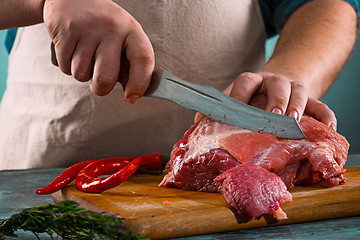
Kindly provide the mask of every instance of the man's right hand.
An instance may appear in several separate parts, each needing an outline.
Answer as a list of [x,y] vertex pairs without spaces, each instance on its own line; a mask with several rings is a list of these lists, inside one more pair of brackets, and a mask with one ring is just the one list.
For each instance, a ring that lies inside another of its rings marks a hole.
[[121,57],[123,53],[130,63],[129,78],[125,91],[125,99],[130,103],[135,103],[145,92],[150,82],[155,63],[153,48],[147,36],[138,22],[131,15],[118,5],[110,0],[79,0],[75,1],[71,0],[46,0],[44,6],[44,21],[50,35],[55,45],[55,49],[59,68],[66,74],[71,75],[79,81],[84,82],[92,79],[90,88],[93,93],[100,96],[108,94],[112,89],[116,83],[120,75]]

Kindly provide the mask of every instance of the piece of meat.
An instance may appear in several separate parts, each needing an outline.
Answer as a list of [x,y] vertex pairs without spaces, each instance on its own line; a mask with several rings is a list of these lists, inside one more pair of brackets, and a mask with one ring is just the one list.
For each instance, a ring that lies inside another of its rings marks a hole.
[[[187,165],[201,164],[202,160],[206,154],[215,149],[221,149],[241,163],[246,163],[255,165],[259,165],[274,173],[280,172],[284,180],[286,176],[281,171],[289,167],[296,168],[293,164],[302,161],[307,161],[311,166],[306,172],[320,176],[316,178],[303,178],[295,176],[290,176],[296,184],[301,185],[303,180],[308,185],[343,174],[349,145],[345,138],[330,128],[312,118],[304,116],[300,122],[300,126],[307,138],[303,140],[296,140],[278,139],[274,135],[257,133],[233,126],[223,124],[207,118],[193,125],[186,133],[183,138],[174,145],[171,155],[170,168],[175,182],[177,182],[177,175],[181,175],[184,179],[184,175],[191,174],[188,170],[181,170]],[[293,169],[288,174],[299,174],[304,171]],[[333,181],[328,187],[334,185]],[[335,185],[343,183],[339,182]],[[177,187],[182,187],[181,184]]]
[[275,214],[276,213],[283,213],[283,215],[277,217],[282,219],[286,218],[286,214],[281,209],[279,205],[292,200],[292,195],[287,190],[287,188],[281,178],[275,174],[268,171],[260,166],[247,164],[243,164],[226,171],[214,179],[217,182],[222,183],[222,193],[227,202],[238,211],[239,215],[248,220],[258,217],[265,213]]
[[272,135],[256,133],[240,128],[220,123],[210,119],[206,118],[194,124],[174,146],[171,155],[171,159],[167,167],[167,174],[159,186],[184,188],[182,189],[216,192],[221,192],[221,185],[214,183],[213,179],[223,172],[240,164],[247,164],[258,165],[269,171],[277,174],[284,182],[288,188],[298,185],[325,187],[335,186],[346,182],[344,166],[346,160],[349,144],[344,137],[332,129],[310,117],[304,116],[299,124],[306,137],[302,140],[295,140],[279,139]]
[[[179,171],[172,171],[165,177],[160,185],[163,185],[167,187],[180,187],[185,189],[192,190],[211,192],[221,192],[221,184],[213,181],[218,175],[227,170],[236,166],[240,165],[240,163],[226,151],[222,149],[212,149],[197,158],[196,161],[173,161],[171,162],[177,166],[171,166],[172,169],[182,169]],[[173,175],[176,175],[176,182],[174,181],[175,179]]]
[[288,188],[290,188],[294,186],[295,176],[296,178],[297,174],[301,161],[298,161],[298,162],[287,165],[284,169],[276,173],[282,180],[287,187]]

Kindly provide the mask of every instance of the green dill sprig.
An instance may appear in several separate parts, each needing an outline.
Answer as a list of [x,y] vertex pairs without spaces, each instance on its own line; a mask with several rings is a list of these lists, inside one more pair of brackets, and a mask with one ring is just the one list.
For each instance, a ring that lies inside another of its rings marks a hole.
[[108,215],[79,208],[79,204],[74,201],[61,201],[61,202],[44,205],[25,209],[7,219],[0,219],[0,240],[6,239],[6,237],[18,237],[15,233],[17,230],[21,229],[25,231],[31,231],[40,240],[39,234],[42,233],[48,234],[53,239],[60,237],[63,239],[79,239],[88,240],[96,238],[105,239],[146,239],[134,233],[129,232],[123,224],[122,222],[123,218],[118,217],[114,215]]

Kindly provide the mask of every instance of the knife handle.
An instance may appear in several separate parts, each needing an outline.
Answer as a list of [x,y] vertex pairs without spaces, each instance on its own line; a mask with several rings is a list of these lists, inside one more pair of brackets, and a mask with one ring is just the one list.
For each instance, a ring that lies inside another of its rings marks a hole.
[[58,63],[55,50],[55,45],[52,41],[51,43],[51,47],[50,45],[51,51],[51,60],[52,64],[58,67]]
[[[130,66],[130,62],[127,59],[125,54],[122,54],[121,56],[121,60],[120,71],[119,76],[117,82],[119,82],[122,86],[124,90],[125,90],[129,77]],[[51,61],[54,66],[59,67],[56,54],[55,47],[55,45],[52,41],[50,46],[51,52]]]

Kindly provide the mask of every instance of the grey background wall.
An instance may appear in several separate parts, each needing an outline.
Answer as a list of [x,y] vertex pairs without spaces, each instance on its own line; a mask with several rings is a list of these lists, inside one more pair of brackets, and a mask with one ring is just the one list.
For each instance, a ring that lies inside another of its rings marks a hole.
[[[338,131],[346,137],[350,143],[350,153],[360,153],[360,92],[360,40],[358,40],[353,53],[350,58],[344,69],[333,86],[322,100],[324,102],[335,112],[338,120]],[[5,31],[0,31],[0,102],[6,88],[6,84],[8,60],[8,55],[4,47]],[[270,56],[276,43],[277,38],[275,37],[267,41],[266,49],[267,57]]]

